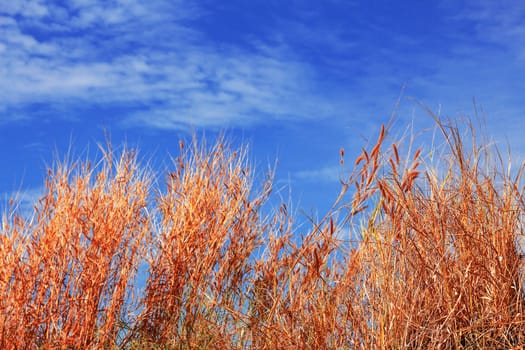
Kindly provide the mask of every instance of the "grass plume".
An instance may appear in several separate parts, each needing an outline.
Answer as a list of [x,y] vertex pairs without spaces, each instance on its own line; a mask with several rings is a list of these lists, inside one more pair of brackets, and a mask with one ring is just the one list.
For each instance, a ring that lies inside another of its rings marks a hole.
[[[485,142],[479,144],[474,127],[434,118],[444,140],[443,146],[413,150],[403,157],[403,150],[411,147],[398,140],[390,140],[388,127],[381,127],[375,144],[363,149],[354,162],[354,170],[341,181],[342,187],[330,212],[307,228],[297,229],[285,203],[263,216],[263,206],[272,192],[272,173],[259,187],[254,187],[254,169],[249,165],[246,148],[235,150],[222,138],[211,148],[195,140],[188,146],[180,143],[180,155],[166,174],[164,191],[154,186],[153,174],[142,170],[133,151],[125,150],[117,157],[109,146],[98,163],[59,164],[47,174],[46,193],[35,206],[33,216],[27,218],[8,211],[3,217],[0,235],[0,347],[7,349],[43,348],[108,349],[430,349],[519,348],[525,345],[525,325],[521,241],[523,237],[523,166],[511,172],[497,149]],[[134,277],[140,264],[148,265],[148,277],[143,293],[133,296]],[[342,166],[346,152],[340,149]]]

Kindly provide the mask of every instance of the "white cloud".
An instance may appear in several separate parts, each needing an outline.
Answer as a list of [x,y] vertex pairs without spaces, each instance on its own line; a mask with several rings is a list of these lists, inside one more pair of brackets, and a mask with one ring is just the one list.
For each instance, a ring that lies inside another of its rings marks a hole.
[[1,11],[10,15],[21,15],[31,17],[42,17],[48,14],[48,8],[44,5],[44,1],[40,0],[15,0],[3,3]]
[[294,178],[301,180],[310,182],[325,183],[336,183],[340,181],[341,172],[341,168],[338,166],[327,166],[322,168],[299,171],[295,173]]
[[3,197],[5,205],[4,209],[8,209],[9,201],[12,199],[15,211],[26,217],[30,217],[34,211],[34,206],[38,204],[39,199],[43,198],[44,192],[44,187],[35,187],[31,188],[9,193],[4,193],[2,197]]
[[72,7],[78,14],[72,16],[70,23],[74,26],[85,28],[92,26],[113,25],[125,22],[133,18],[144,15],[148,15],[147,9],[142,6],[141,2],[133,1],[106,1],[102,3],[99,3],[91,1],[73,1]]
[[166,128],[179,127],[181,123],[199,126],[240,125],[287,119],[322,118],[333,114],[334,102],[320,96],[315,89],[315,77],[311,67],[293,58],[285,50],[262,48],[252,50],[226,46],[207,45],[201,33],[182,24],[181,20],[199,16],[199,10],[184,3],[157,1],[147,3],[131,0],[106,2],[76,1],[68,3],[68,7],[62,7],[53,3],[16,1],[8,8],[1,8],[0,43],[5,48],[0,60],[0,92],[3,96],[2,109],[17,110],[36,102],[52,104],[84,103],[121,104],[140,107],[123,121],[126,125],[138,124]]
[[[347,29],[339,24],[322,22],[323,26],[308,26],[308,17],[277,21],[274,30],[268,30],[268,43],[258,38],[245,47],[211,41],[188,23],[206,14],[202,8],[180,1],[154,0],[146,2],[135,0],[88,1],[80,0],[66,2],[13,0],[0,7],[0,87],[2,119],[23,117],[25,107],[35,103],[53,106],[67,106],[71,104],[129,106],[130,115],[120,116],[123,124],[161,128],[184,128],[190,125],[209,127],[250,125],[288,120],[320,119],[334,117],[387,117],[404,82],[409,83],[409,93],[434,105],[434,101],[455,109],[458,103],[469,104],[471,96],[477,96],[482,103],[490,104],[495,84],[498,91],[517,91],[524,86],[517,82],[511,84],[499,73],[503,70],[511,78],[513,66],[509,64],[498,71],[499,53],[464,39],[449,44],[446,51],[420,49],[419,41],[399,44],[404,48],[418,47],[414,51],[400,52],[396,45],[370,48],[355,35],[361,27]],[[524,26],[517,21],[525,7],[484,3],[470,5],[456,19],[473,21],[478,38],[500,40],[518,55],[525,45]],[[299,52],[305,47],[316,54],[322,68],[309,64],[309,55]],[[508,103],[501,97],[497,102],[518,112],[524,110],[519,102]],[[408,35],[401,39],[409,42],[412,37]],[[354,49],[357,57],[350,56]]]
[[465,7],[455,15],[450,17],[458,21],[468,22],[475,36],[468,39],[475,39],[487,43],[499,45],[498,50],[502,49],[509,50],[514,57],[520,60],[525,59],[525,23],[523,19],[525,15],[525,3],[517,1],[498,1],[496,2],[488,0],[469,0],[465,2]]

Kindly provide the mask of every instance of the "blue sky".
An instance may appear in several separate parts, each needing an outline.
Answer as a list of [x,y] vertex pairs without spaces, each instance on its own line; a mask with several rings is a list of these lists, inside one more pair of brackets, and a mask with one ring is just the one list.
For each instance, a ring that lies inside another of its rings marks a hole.
[[418,131],[433,125],[430,117],[407,97],[413,97],[449,118],[473,114],[472,98],[483,108],[489,133],[499,143],[509,142],[516,156],[525,152],[523,132],[525,124],[525,3],[514,1],[300,1],[238,1],[118,0],[93,1],[9,0],[0,5],[0,164],[0,193],[5,199],[21,188],[23,201],[35,198],[41,190],[46,168],[57,153],[63,157],[70,145],[74,154],[96,153],[96,142],[103,142],[106,129],[116,145],[124,142],[140,148],[142,156],[160,168],[170,153],[176,155],[179,138],[188,138],[192,130],[203,131],[211,138],[224,129],[235,142],[248,142],[255,162],[261,173],[278,158],[276,185],[290,185],[294,204],[308,212],[325,209],[338,194],[339,148],[344,147],[350,160],[369,138],[375,138],[381,124],[387,122],[404,85],[405,89],[392,132],[400,135],[411,122]]

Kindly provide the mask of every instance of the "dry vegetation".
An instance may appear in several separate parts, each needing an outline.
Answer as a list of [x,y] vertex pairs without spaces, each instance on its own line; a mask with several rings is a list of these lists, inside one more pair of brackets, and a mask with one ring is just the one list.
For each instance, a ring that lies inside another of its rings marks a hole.
[[[98,165],[61,163],[48,173],[45,196],[35,205],[33,217],[25,218],[12,211],[4,214],[0,235],[0,349],[312,349],[521,349],[525,343],[525,324],[519,241],[523,234],[524,204],[521,168],[509,171],[497,150],[486,142],[477,144],[474,131],[464,136],[457,124],[436,120],[444,141],[443,147],[432,146],[430,150],[409,152],[400,142],[385,144],[387,131],[383,126],[376,143],[356,159],[353,172],[342,181],[342,190],[331,211],[304,232],[297,231],[285,203],[265,217],[262,207],[271,193],[271,174],[256,192],[245,149],[234,151],[221,139],[212,149],[194,143],[186,148],[181,142],[181,156],[174,160],[163,191],[151,185],[153,175],[140,169],[133,152],[124,150],[119,158],[108,147]],[[150,267],[144,291],[134,295],[134,278],[141,263]]]

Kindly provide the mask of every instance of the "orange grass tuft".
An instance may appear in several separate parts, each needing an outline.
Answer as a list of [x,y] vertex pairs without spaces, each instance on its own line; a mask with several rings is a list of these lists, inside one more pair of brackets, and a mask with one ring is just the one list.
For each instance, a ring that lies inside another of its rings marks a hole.
[[174,161],[175,170],[169,173],[166,193],[159,194],[157,201],[160,218],[160,229],[157,234],[154,248],[155,252],[150,262],[150,274],[143,301],[143,310],[136,331],[147,342],[170,347],[177,347],[181,344],[188,348],[230,348],[234,343],[246,341],[239,335],[248,322],[248,317],[243,314],[247,302],[246,295],[253,267],[250,260],[255,250],[263,244],[262,233],[265,227],[258,211],[271,191],[270,181],[266,183],[261,194],[252,198],[252,181],[244,150],[233,151],[220,140],[214,148],[207,152],[204,146],[200,148],[195,141],[192,148],[186,150],[181,143],[181,156]]
[[[420,148],[402,160],[400,141],[385,147],[389,128],[382,126],[376,143],[357,157],[354,171],[342,181],[342,189],[331,210],[320,220],[311,220],[311,228],[296,229],[287,205],[281,204],[273,213],[261,214],[272,189],[271,174],[258,192],[253,189],[253,169],[248,165],[246,149],[234,150],[221,138],[213,147],[180,144],[181,155],[173,163],[174,169],[167,174],[165,191],[149,187],[153,177],[139,170],[133,153],[124,151],[117,161],[109,148],[100,164],[92,170],[87,164],[61,165],[48,174],[47,193],[37,205],[32,220],[10,213],[3,216],[0,238],[0,348],[183,349],[490,349],[519,348],[525,345],[525,326],[521,247],[525,204],[523,200],[522,168],[509,172],[496,148],[477,144],[473,127],[467,136],[460,134],[460,126],[434,118],[445,142],[442,149],[431,149],[431,154],[441,153],[438,164]],[[144,292],[131,298],[132,282],[138,265],[144,263],[150,266]],[[342,165],[345,151],[340,151]]]
[[116,161],[110,148],[96,169],[91,169],[89,164],[71,165],[61,164],[53,171],[49,171],[45,195],[36,206],[34,215],[29,221],[16,215],[10,221],[4,217],[1,236],[0,260],[2,264],[0,271],[1,310],[0,315],[0,347],[4,349],[51,348],[106,348],[115,346],[121,318],[125,317],[127,296],[129,285],[144,251],[143,243],[149,231],[149,218],[144,210],[149,189],[149,178],[137,172],[137,165],[133,153],[125,151]]

